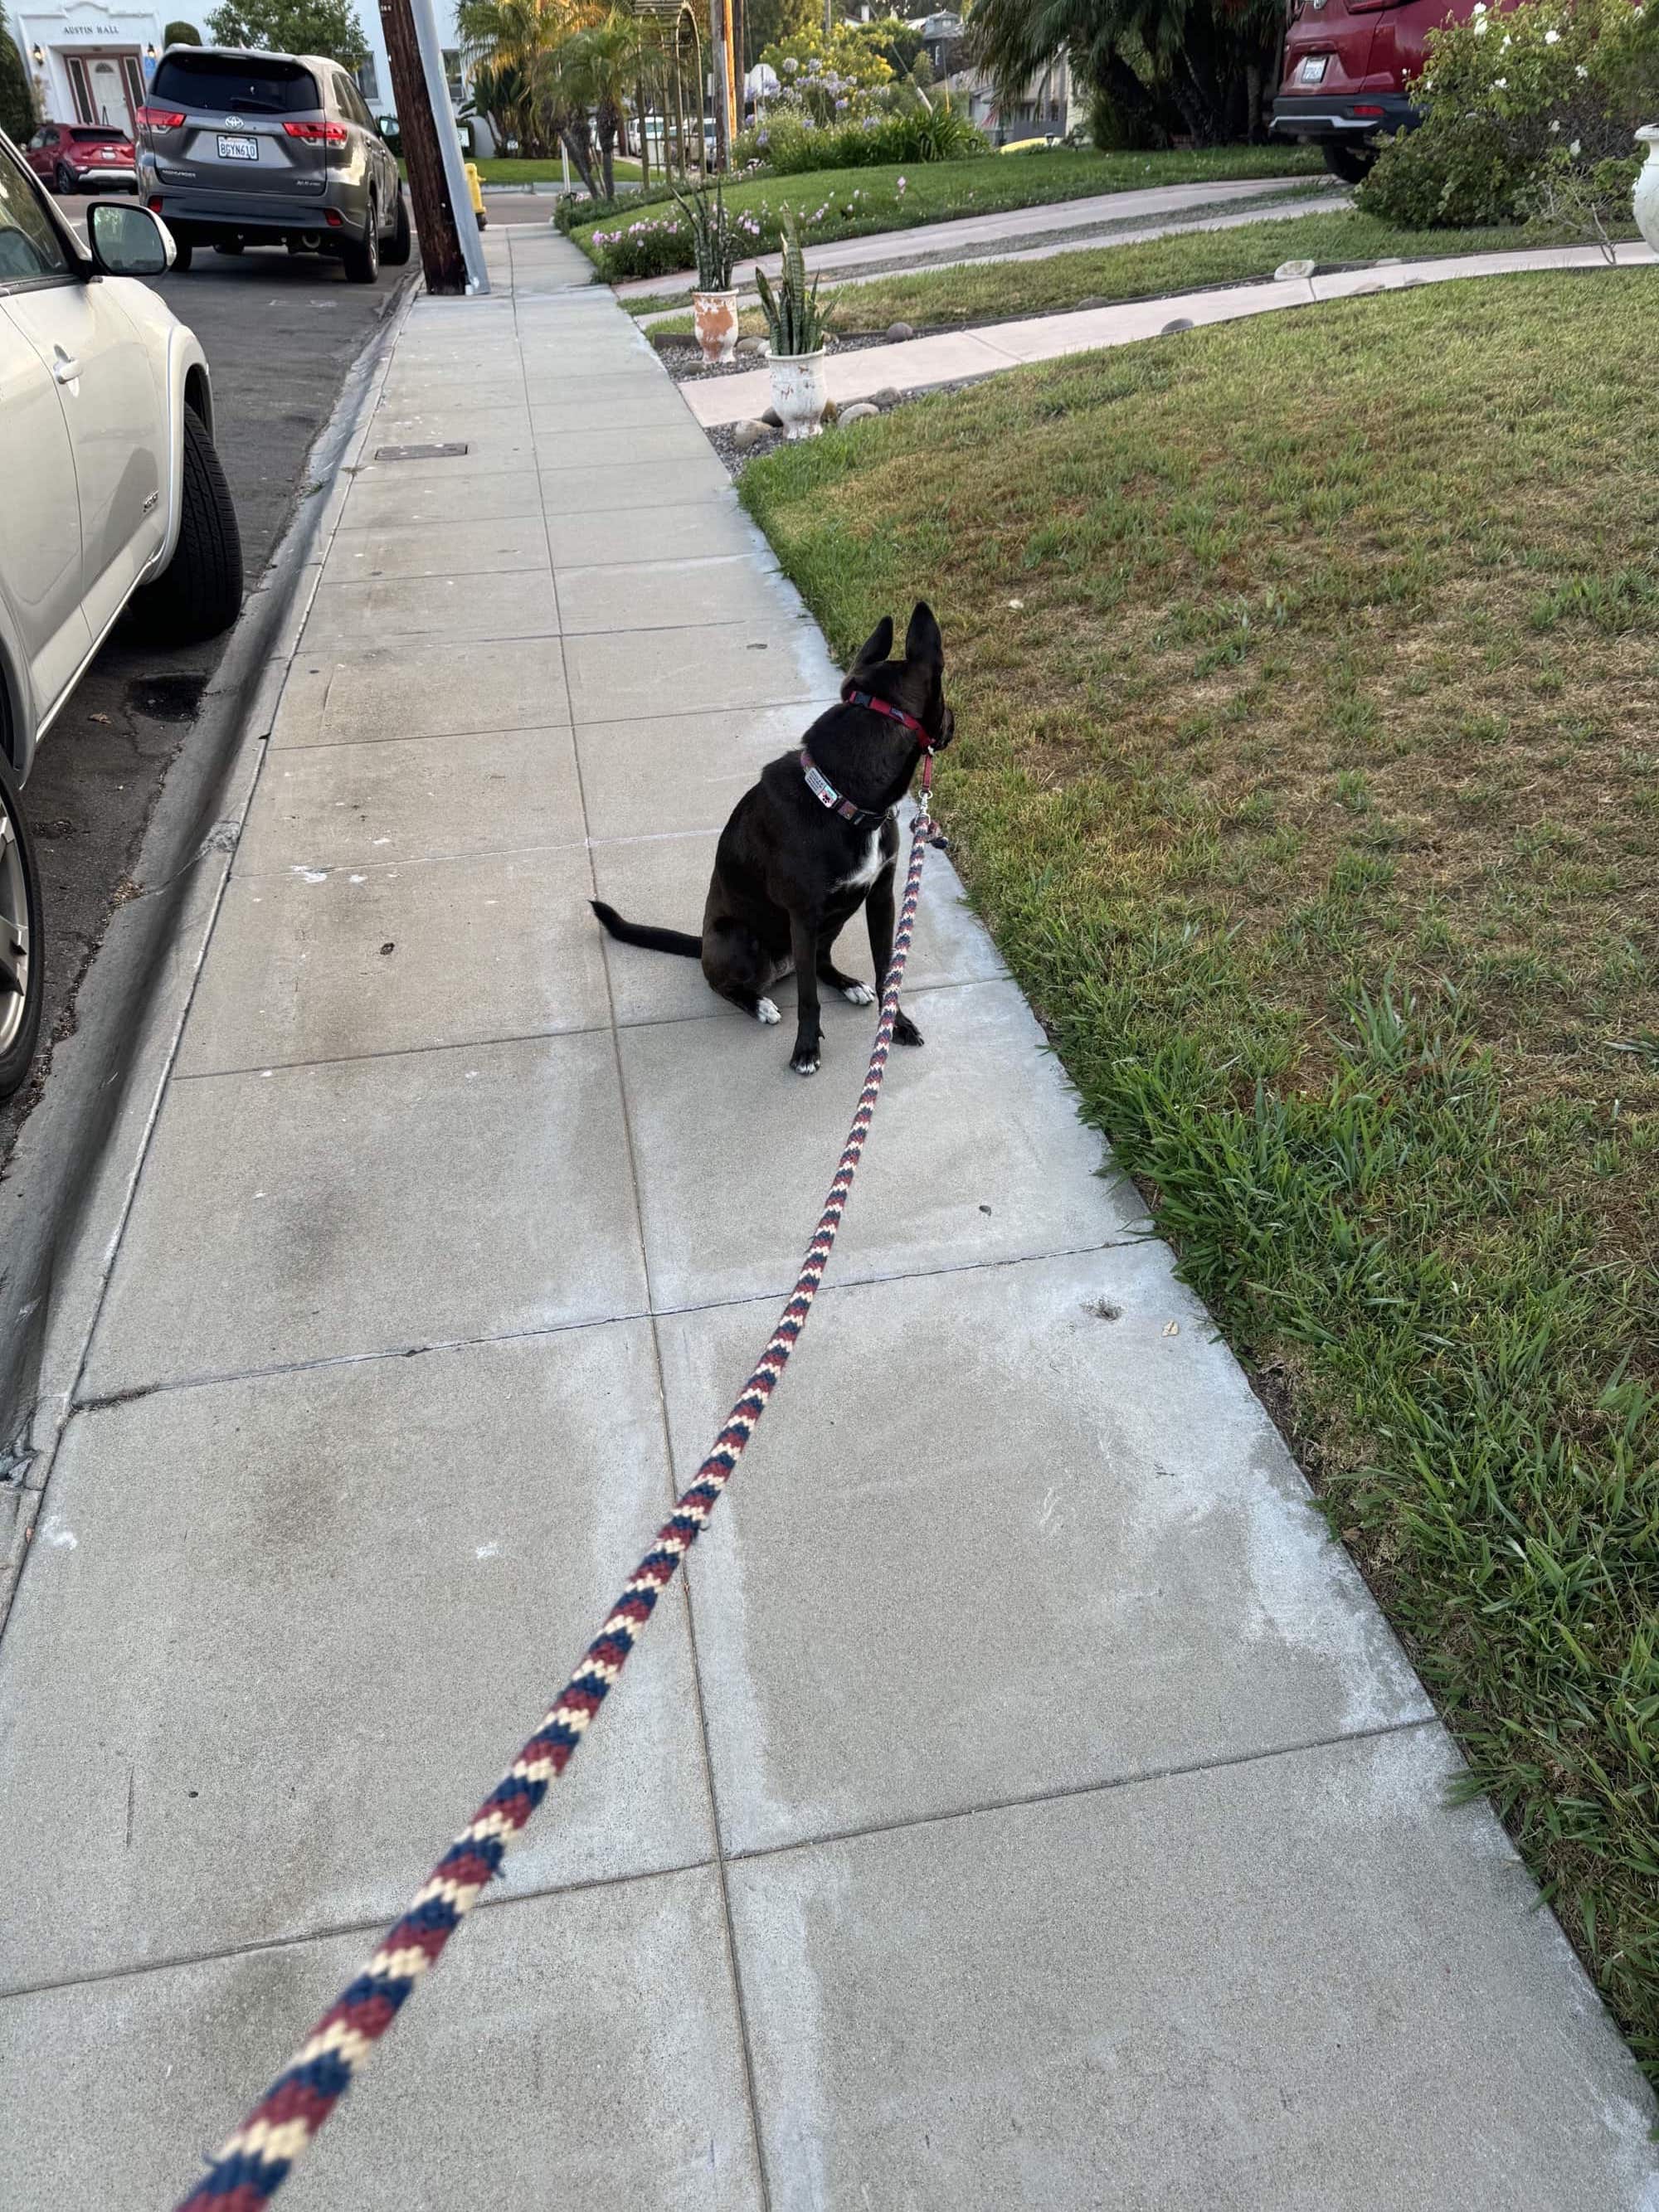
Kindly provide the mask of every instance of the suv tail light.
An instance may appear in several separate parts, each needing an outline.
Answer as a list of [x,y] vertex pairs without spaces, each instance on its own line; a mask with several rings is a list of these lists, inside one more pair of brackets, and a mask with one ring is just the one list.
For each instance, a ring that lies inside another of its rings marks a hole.
[[349,134],[346,126],[337,122],[286,121],[283,127],[286,135],[304,143],[343,146],[348,144]]
[[142,129],[170,131],[181,128],[185,121],[183,111],[172,111],[145,106],[135,110],[135,119]]

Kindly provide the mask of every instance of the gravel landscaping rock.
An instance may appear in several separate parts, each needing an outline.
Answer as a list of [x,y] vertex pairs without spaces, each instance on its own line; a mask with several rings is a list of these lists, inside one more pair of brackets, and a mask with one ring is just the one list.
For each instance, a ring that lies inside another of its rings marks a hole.
[[766,341],[757,336],[750,335],[740,337],[737,342],[734,350],[736,356],[750,358],[764,355],[767,349]]
[[1316,263],[1312,259],[1291,259],[1281,264],[1274,271],[1275,279],[1280,281],[1299,280],[1311,277],[1316,273]]
[[888,326],[885,334],[885,340],[890,343],[898,343],[907,341],[914,337],[915,334],[913,325],[902,321],[896,321]]
[[878,405],[866,399],[851,404],[842,409],[838,419],[845,424],[878,416],[882,410]]
[[730,434],[733,447],[739,453],[746,453],[769,435],[769,426],[757,420],[748,420],[731,428]]
[[1196,327],[1191,318],[1178,317],[1171,319],[1162,326],[1161,335],[1171,335],[1190,331]]

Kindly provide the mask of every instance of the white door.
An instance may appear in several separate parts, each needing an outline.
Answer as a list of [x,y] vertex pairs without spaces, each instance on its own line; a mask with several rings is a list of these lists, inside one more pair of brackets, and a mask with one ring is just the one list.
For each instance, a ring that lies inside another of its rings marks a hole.
[[88,68],[89,92],[94,112],[93,120],[98,124],[118,126],[125,131],[131,127],[127,98],[120,68],[115,60],[106,57],[93,58]]
[[35,349],[58,386],[73,453],[80,513],[82,603],[94,640],[100,639],[164,540],[166,521],[162,474],[169,452],[166,397],[150,358],[120,302],[126,279],[90,281],[70,265],[38,198],[39,184],[6,155],[0,154],[0,172],[28,196],[27,208],[61,264],[62,274],[13,288],[7,303],[11,319]]
[[0,152],[0,590],[18,630],[37,717],[45,716],[75,676],[91,646],[91,635],[81,606],[82,547],[76,471],[59,389],[35,346],[13,319],[16,302],[52,282],[52,265],[62,252],[50,228],[30,219],[39,212],[24,198],[15,163]]

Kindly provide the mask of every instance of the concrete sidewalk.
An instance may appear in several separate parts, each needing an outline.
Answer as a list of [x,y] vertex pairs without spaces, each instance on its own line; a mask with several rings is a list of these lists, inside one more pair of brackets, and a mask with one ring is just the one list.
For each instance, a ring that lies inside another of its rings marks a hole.
[[[1610,266],[1598,246],[1518,249],[1436,258],[1203,290],[1020,319],[828,355],[824,369],[829,396],[839,405],[869,398],[885,389],[916,392],[1077,354],[1136,343],[1163,334],[1172,320],[1183,319],[1198,327],[1370,293],[1476,278],[1559,270],[1603,271]],[[769,371],[763,366],[751,372],[690,380],[683,387],[687,404],[704,426],[728,425],[760,416],[770,404]],[[1613,250],[1619,269],[1653,265],[1654,249],[1639,241],[1619,244]]]
[[[987,212],[903,230],[869,234],[809,246],[812,272],[837,280],[860,270],[931,265],[963,257],[996,258],[998,247],[1052,237],[1069,248],[1088,243],[1090,233],[1118,231],[1122,226],[1304,192],[1314,205],[1321,205],[1331,188],[1328,179],[1282,177],[1153,186]],[[623,300],[691,292],[696,272],[688,270],[655,277],[629,280],[614,288]],[[781,257],[773,252],[735,264],[732,282],[740,288],[752,288],[756,269],[777,276]]]
[[[563,240],[527,228],[488,234],[496,295],[412,307],[312,602],[0,1650],[0,2171],[6,2212],[170,2203],[397,1911],[541,1711],[711,1435],[793,1277],[862,1079],[871,1014],[829,1007],[823,1073],[804,1085],[786,1066],[789,1037],[718,1007],[691,965],[605,944],[585,901],[682,922],[696,915],[716,828],[749,777],[832,696],[838,674],[654,356]],[[1659,2201],[1653,2100],[1491,1814],[1444,1802],[1456,1757],[1248,1385],[1086,1127],[1024,1002],[933,859],[908,1000],[928,1043],[898,1054],[813,1325],[732,1490],[588,1748],[282,2200],[310,2208],[1046,2208],[1181,2212],[1651,2212]],[[464,457],[379,462],[380,447],[449,440]]]

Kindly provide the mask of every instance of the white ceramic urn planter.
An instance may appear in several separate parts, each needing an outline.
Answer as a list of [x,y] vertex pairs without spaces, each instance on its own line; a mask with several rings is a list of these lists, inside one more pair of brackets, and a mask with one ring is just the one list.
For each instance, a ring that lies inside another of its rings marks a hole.
[[781,422],[786,440],[798,441],[818,434],[828,399],[823,366],[824,350],[822,347],[812,353],[788,356],[772,355],[769,364],[773,406]]
[[1650,125],[1636,133],[1637,141],[1647,147],[1647,159],[1636,180],[1632,198],[1634,219],[1645,241],[1659,254],[1659,125]]
[[731,362],[738,334],[738,293],[736,289],[714,291],[696,290],[693,294],[694,326],[697,342],[705,362],[714,366]]

